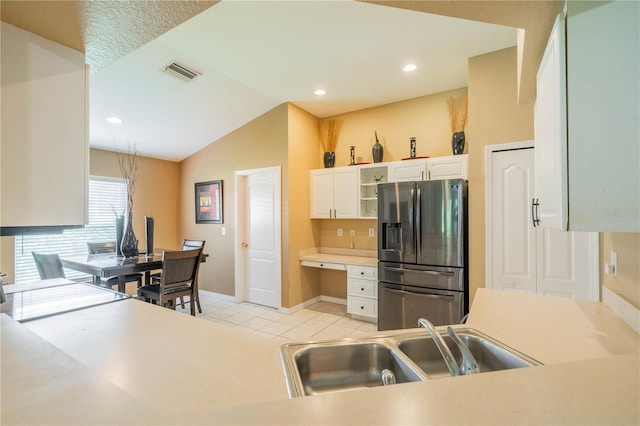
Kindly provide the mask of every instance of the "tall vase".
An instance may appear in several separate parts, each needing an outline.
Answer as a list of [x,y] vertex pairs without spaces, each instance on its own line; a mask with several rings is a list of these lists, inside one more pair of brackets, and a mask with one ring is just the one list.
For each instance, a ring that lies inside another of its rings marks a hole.
[[127,220],[123,234],[121,245],[121,253],[125,258],[129,258],[134,257],[138,255],[138,241],[135,235],[132,224],[132,212],[128,212]]
[[457,132],[453,133],[452,138],[452,150],[454,155],[458,155],[463,153],[465,145],[465,136],[464,131],[459,131],[461,132]]
[[325,152],[324,155],[324,164],[325,168],[330,168],[334,167],[335,161],[335,152]]
[[373,159],[374,163],[378,163],[382,162],[383,156],[383,146],[381,145],[377,139],[376,138],[376,142],[373,146],[372,151]]

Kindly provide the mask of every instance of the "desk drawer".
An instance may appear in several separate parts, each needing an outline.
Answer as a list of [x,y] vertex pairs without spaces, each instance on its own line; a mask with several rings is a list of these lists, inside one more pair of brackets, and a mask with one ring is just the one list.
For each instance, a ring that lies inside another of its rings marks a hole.
[[346,266],[343,264],[337,263],[325,262],[311,261],[303,260],[302,262],[301,260],[301,265],[307,267],[312,267],[325,269],[340,270],[345,270]]
[[357,279],[348,279],[348,294],[359,297],[364,297],[377,298],[377,294],[378,284],[376,281],[369,281]]
[[366,316],[376,318],[377,316],[377,301],[375,300],[356,297],[349,297],[347,301],[347,309],[348,313],[356,315]]
[[373,267],[355,266],[349,265],[347,268],[347,274],[348,278],[356,278],[368,280],[372,280],[377,281],[377,267]]

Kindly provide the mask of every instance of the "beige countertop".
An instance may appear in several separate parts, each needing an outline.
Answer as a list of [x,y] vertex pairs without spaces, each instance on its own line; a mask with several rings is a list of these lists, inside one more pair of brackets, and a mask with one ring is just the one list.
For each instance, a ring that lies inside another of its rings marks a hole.
[[328,248],[322,248],[317,251],[314,249],[303,251],[300,255],[300,261],[319,262],[325,262],[345,265],[364,266],[376,267],[378,262],[376,255],[363,250],[332,249]]
[[20,325],[2,315],[2,424],[36,423],[49,424],[238,424],[562,424],[640,424],[640,337],[601,303],[502,293],[479,289],[468,324],[549,365],[316,396],[289,400],[278,352],[280,343],[134,300],[128,300]]

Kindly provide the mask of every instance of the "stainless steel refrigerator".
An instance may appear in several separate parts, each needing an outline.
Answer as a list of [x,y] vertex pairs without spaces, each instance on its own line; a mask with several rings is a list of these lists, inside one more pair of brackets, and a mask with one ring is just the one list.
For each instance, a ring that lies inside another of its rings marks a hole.
[[467,181],[459,179],[453,180],[388,183],[378,185],[378,330],[416,327],[418,318],[426,318],[435,325],[458,324],[468,310],[468,254]]

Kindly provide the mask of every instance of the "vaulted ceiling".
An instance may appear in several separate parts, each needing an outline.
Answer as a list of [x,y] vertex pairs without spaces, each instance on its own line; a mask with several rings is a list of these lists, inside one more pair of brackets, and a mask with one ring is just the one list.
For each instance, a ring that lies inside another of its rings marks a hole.
[[[179,161],[281,103],[291,101],[319,118],[466,86],[467,58],[516,44],[516,28],[521,28],[519,44],[521,65],[520,101],[529,102],[535,98],[535,73],[554,18],[564,2],[557,1],[270,1],[94,1],[1,1],[2,20],[86,53],[86,61],[91,67],[90,98],[90,145],[105,149],[124,149],[132,141],[142,155]],[[203,73],[189,84],[161,72],[173,60]],[[124,120],[120,126],[109,125],[104,118],[116,114]],[[401,67],[411,61],[419,67],[413,73],[403,73]],[[312,94],[318,87],[328,91],[322,98]]]

